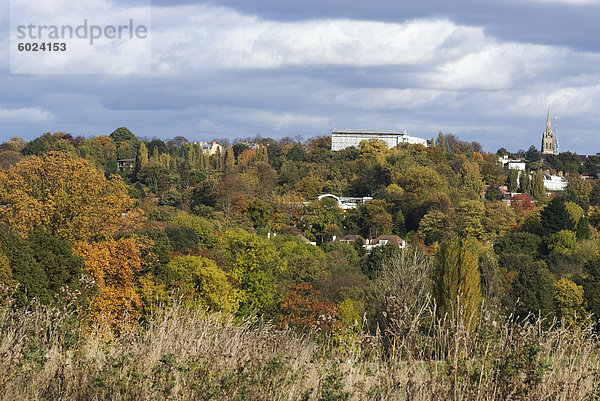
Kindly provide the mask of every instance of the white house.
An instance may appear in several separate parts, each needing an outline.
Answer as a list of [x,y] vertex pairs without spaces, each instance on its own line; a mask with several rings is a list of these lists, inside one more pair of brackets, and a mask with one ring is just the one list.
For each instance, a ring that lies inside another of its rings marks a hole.
[[565,189],[568,183],[567,179],[565,177],[557,175],[552,175],[544,174],[544,184],[545,188],[549,191],[561,191]]
[[499,160],[501,164],[509,169],[514,169],[522,171],[525,171],[526,167],[526,162],[520,159],[511,159],[506,155],[505,155],[501,157],[500,156]]
[[405,248],[405,241],[397,235],[382,235],[378,237],[365,244],[364,247],[368,253],[374,248],[380,246],[388,245],[392,245],[396,246],[400,248]]

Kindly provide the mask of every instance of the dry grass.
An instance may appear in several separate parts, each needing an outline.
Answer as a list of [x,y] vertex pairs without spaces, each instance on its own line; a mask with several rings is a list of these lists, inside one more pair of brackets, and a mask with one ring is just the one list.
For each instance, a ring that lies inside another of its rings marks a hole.
[[477,332],[468,332],[461,325],[438,322],[431,318],[432,309],[425,302],[395,336],[389,329],[385,337],[349,332],[326,336],[315,333],[303,335],[289,330],[280,330],[270,323],[254,320],[235,322],[229,317],[189,310],[176,305],[163,308],[135,331],[112,339],[100,338],[98,329],[90,329],[65,310],[39,307],[25,313],[9,304],[0,307],[0,392],[2,400],[97,400],[106,399],[151,400],[171,399],[182,400],[349,400],[354,399],[395,400],[576,400],[597,399],[600,380],[600,352],[597,339],[589,328],[570,329],[557,326],[543,329],[543,322],[517,324],[513,322],[495,323],[490,315],[484,313]]

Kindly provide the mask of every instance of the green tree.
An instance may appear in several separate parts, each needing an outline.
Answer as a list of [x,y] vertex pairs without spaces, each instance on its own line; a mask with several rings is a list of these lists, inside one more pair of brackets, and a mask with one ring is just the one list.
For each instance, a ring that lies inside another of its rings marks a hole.
[[274,312],[277,302],[276,296],[277,291],[275,277],[286,268],[286,264],[277,251],[273,243],[254,234],[239,230],[226,230],[220,238],[219,248],[229,267],[229,272],[232,277],[239,282],[239,306],[238,315],[246,316],[254,312],[265,314]]
[[473,238],[459,238],[455,237],[441,243],[435,259],[433,278],[434,294],[439,310],[440,316],[448,315],[452,319],[463,318],[463,324],[471,330],[475,328],[478,322],[478,317],[481,299],[480,278],[478,267],[480,249],[477,241]]
[[546,236],[550,235],[562,230],[574,230],[575,223],[568,211],[563,200],[557,197],[555,197],[540,213],[541,217],[542,229],[543,234]]
[[585,216],[581,216],[577,225],[577,229],[576,234],[577,240],[586,240],[591,238],[591,232],[590,225],[588,220]]
[[433,210],[424,215],[419,224],[418,234],[424,239],[426,244],[429,245],[447,238],[450,234],[450,221],[448,215],[438,210]]
[[176,225],[170,225],[165,228],[165,232],[169,238],[170,243],[174,251],[183,251],[187,249],[192,249],[197,247],[199,243],[199,237],[196,231],[192,228],[184,226]]
[[73,289],[78,289],[78,281],[81,275],[83,266],[83,259],[79,256],[73,254],[71,243],[65,240],[57,238],[42,230],[38,229],[33,231],[29,234],[28,240],[32,252],[39,264],[44,270],[49,280],[49,290],[53,293],[58,293],[61,288],[66,287]]
[[522,172],[520,176],[520,191],[521,193],[530,194],[531,192],[531,184],[532,186],[530,174],[527,172]]
[[181,290],[185,298],[193,305],[200,308],[207,308],[212,311],[221,311],[227,313],[235,313],[237,309],[238,296],[231,285],[225,272],[218,268],[214,261],[200,256],[176,256],[170,260],[167,267],[170,272],[169,276],[172,278],[170,285]]
[[483,232],[483,226],[482,222],[485,215],[485,208],[484,203],[478,200],[462,201],[456,209],[455,218],[456,231],[458,235],[465,237],[472,236],[479,239],[482,238]]
[[510,191],[513,192],[517,192],[519,188],[519,170],[515,169],[509,169],[508,174],[508,186]]
[[484,238],[493,243],[495,242],[498,237],[503,235],[511,230],[517,220],[513,209],[501,202],[485,202],[485,213],[482,221],[485,231]]
[[325,198],[309,202],[304,208],[303,217],[300,223],[302,229],[309,239],[314,240],[320,244],[332,238],[332,236],[338,232],[341,226],[342,215],[341,210],[335,200],[330,198]]
[[519,261],[514,263],[518,266],[517,274],[513,283],[510,304],[506,305],[510,310],[514,310],[516,316],[523,319],[528,316],[532,319],[536,319],[538,314],[545,316],[552,315],[554,311],[554,278],[542,262],[534,262],[530,256],[526,255],[520,255]]
[[20,304],[25,304],[28,298],[35,298],[43,303],[49,303],[51,300],[50,282],[44,269],[36,259],[30,243],[25,239],[15,232],[10,230],[6,226],[0,225],[0,246],[3,253],[8,259],[13,279],[20,284],[16,296]]
[[538,170],[533,173],[531,181],[531,193],[530,193],[533,197],[539,201],[543,201],[545,198],[545,194],[544,177],[541,171]]
[[561,230],[551,235],[548,240],[548,247],[551,253],[556,253],[562,255],[573,255],[575,252],[577,243],[576,239],[576,235],[573,231],[567,230]]
[[538,251],[541,244],[541,238],[534,234],[526,232],[507,232],[506,234],[500,237],[494,245],[494,250],[498,255],[507,254],[521,254],[530,255],[534,257],[538,254]]
[[585,319],[586,315],[584,304],[584,294],[583,287],[566,278],[562,278],[554,284],[555,293],[554,300],[558,319],[564,319],[565,323],[571,325],[581,322]]
[[198,237],[199,244],[205,248],[212,248],[217,244],[218,240],[217,236],[215,233],[213,225],[210,221],[203,217],[192,215],[184,212],[180,212],[171,219],[171,223],[190,228],[195,231]]
[[538,161],[542,159],[541,155],[537,148],[533,145],[531,145],[527,151],[525,155],[526,160],[529,162],[534,162]]
[[583,293],[588,312],[592,313],[596,322],[600,322],[600,257],[595,257],[587,262],[584,266],[585,275],[582,281]]

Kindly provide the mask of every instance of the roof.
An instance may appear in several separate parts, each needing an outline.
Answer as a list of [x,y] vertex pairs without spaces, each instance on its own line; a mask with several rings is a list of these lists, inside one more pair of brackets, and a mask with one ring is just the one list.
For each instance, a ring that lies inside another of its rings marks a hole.
[[386,245],[392,245],[403,246],[404,242],[404,240],[398,236],[396,235],[381,235],[370,242],[370,245],[375,245],[381,241],[387,241]]
[[343,237],[336,238],[335,241],[356,241],[361,240],[363,243],[366,242],[364,238],[360,235],[347,235]]
[[373,130],[365,129],[367,130],[355,129],[334,129],[331,134],[365,134],[388,135],[408,135],[407,130]]

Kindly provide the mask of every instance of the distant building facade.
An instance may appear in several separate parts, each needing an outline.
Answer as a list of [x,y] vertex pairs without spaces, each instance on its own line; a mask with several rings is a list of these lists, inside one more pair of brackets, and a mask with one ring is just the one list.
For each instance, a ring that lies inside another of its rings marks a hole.
[[351,147],[358,147],[359,143],[364,140],[377,139],[385,142],[388,147],[392,148],[402,143],[419,144],[427,146],[427,141],[428,140],[408,135],[406,130],[389,131],[367,130],[349,130],[335,129],[332,133],[332,141],[331,150],[337,151]]
[[218,154],[224,155],[225,154],[223,146],[213,141],[212,143],[196,142],[193,144],[199,144],[204,154],[211,156]]
[[541,153],[546,155],[553,154],[558,154],[558,147],[556,137],[556,133],[552,131],[550,115],[549,108],[548,109],[546,128],[542,137],[542,146]]
[[567,179],[561,175],[554,175],[544,174],[544,185],[547,191],[563,191],[567,187],[568,183]]

